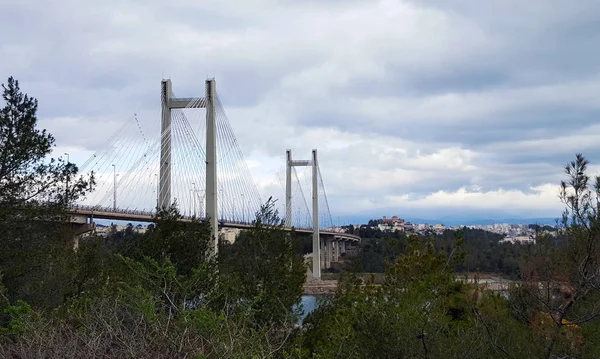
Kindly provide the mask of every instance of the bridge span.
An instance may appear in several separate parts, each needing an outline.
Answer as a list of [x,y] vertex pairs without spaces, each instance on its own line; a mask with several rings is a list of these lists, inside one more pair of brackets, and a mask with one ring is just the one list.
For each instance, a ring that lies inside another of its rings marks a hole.
[[[102,208],[87,206],[77,206],[67,211],[70,216],[70,220],[76,230],[77,235],[92,231],[95,227],[94,219],[137,222],[154,222],[155,218],[155,213],[146,211],[114,209],[110,208]],[[318,230],[321,246],[320,250],[321,264],[322,269],[331,267],[331,262],[337,262],[343,253],[345,253],[348,246],[353,246],[360,242],[360,237],[356,235],[351,234],[325,230]],[[230,221],[218,221],[218,228],[231,228],[245,230],[253,228],[254,224],[250,223]],[[313,228],[299,228],[284,226],[283,231],[293,231],[300,235],[314,235]],[[196,218],[189,216],[183,216],[179,221],[190,222]]]
[[[218,247],[216,242],[224,231],[219,232],[220,228],[249,229],[254,212],[264,203],[216,89],[215,78],[205,80],[203,95],[192,97],[175,97],[171,79],[162,79],[160,90],[160,116],[148,114],[138,117],[136,113],[119,129],[79,169],[95,175],[96,187],[77,204],[89,206],[72,208],[73,228],[80,232],[88,231],[93,225],[93,218],[114,220],[152,222],[155,207],[165,208],[176,202],[183,219],[200,218],[210,222],[214,240],[211,250],[216,254]],[[285,159],[286,166],[285,177],[285,206],[284,228],[302,235],[312,235],[312,251],[319,260],[312,261],[312,275],[314,279],[321,279],[321,268],[326,268],[345,251],[346,244],[352,245],[361,239],[356,236],[331,231],[333,222],[316,148],[309,159],[292,158],[292,149],[287,149]],[[145,136],[143,123],[154,123],[153,135]],[[155,132],[160,122],[160,132]]]

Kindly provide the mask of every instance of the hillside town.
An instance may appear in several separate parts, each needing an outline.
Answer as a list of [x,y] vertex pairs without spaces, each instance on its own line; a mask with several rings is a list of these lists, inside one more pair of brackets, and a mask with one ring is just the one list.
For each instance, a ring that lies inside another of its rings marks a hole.
[[340,227],[340,226],[329,228],[329,230],[342,232],[347,231],[349,227],[358,228],[368,228],[372,230],[378,230],[382,232],[401,232],[425,235],[430,233],[441,234],[447,230],[459,230],[465,227],[472,229],[479,229],[494,233],[501,234],[505,238],[501,241],[512,242],[520,242],[524,243],[529,242],[535,242],[536,232],[550,233],[552,235],[556,234],[556,227],[547,225],[537,226],[534,224],[516,224],[498,223],[482,225],[471,225],[447,226],[442,223],[428,224],[430,223],[413,223],[405,220],[395,215],[391,217],[383,216],[383,218],[370,220],[367,224],[356,224]]

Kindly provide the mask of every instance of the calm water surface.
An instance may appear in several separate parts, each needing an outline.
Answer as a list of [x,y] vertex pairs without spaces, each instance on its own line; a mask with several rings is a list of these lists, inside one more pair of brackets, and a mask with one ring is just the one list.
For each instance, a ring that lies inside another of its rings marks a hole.
[[303,309],[303,313],[299,319],[299,323],[301,324],[307,315],[313,311],[319,306],[321,298],[318,296],[307,295],[303,295],[301,299],[301,304]]

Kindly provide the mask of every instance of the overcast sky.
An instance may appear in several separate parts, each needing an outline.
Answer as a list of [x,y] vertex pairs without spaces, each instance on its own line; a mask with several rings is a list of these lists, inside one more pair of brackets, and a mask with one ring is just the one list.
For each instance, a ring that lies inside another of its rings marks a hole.
[[333,216],[343,216],[440,218],[460,214],[474,218],[503,217],[558,217],[562,209],[556,193],[564,164],[581,151],[594,163],[600,163],[600,55],[600,2],[591,0],[485,0],[428,1],[286,0],[115,0],[93,1],[71,0],[1,0],[0,5],[0,75],[17,77],[23,90],[40,100],[40,123],[57,138],[57,155],[67,151],[80,164],[132,115],[157,106],[161,78],[171,78],[176,95],[191,96],[202,94],[206,77],[215,77],[223,104],[263,197],[282,193],[277,173],[283,171],[285,149],[292,148],[296,158],[309,159],[311,148],[317,148]]

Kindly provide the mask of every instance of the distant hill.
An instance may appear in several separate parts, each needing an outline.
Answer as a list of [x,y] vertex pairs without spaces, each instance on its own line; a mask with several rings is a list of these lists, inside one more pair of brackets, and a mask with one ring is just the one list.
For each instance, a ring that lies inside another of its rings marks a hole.
[[467,225],[486,225],[499,223],[514,224],[531,224],[548,225],[552,225],[552,226],[556,224],[556,218],[506,218],[502,219],[487,219],[471,220],[471,221],[453,224],[451,225],[458,225],[462,224]]
[[[475,225],[486,225],[503,223],[510,224],[525,224],[556,225],[556,218],[547,217],[533,218],[520,218],[516,217],[496,218],[479,219],[471,217],[466,217],[462,218],[458,217],[444,217],[436,219],[430,219],[415,217],[405,217],[399,216],[408,222],[415,223],[426,223],[432,225],[440,223],[446,226]],[[347,217],[340,217],[340,224],[366,224],[371,219],[378,219],[378,217],[367,218],[363,216],[349,216]],[[334,220],[334,224],[338,224],[335,218]]]

